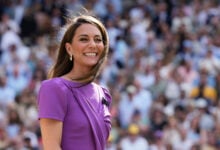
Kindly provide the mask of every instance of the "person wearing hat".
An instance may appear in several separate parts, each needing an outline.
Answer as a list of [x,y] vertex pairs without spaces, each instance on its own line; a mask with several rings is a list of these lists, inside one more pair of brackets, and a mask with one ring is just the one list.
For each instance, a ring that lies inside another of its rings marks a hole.
[[121,139],[120,143],[119,144],[120,149],[123,150],[147,150],[149,147],[148,141],[143,137],[140,134],[140,130],[138,126],[138,125],[132,123],[128,126],[127,131],[127,135]]

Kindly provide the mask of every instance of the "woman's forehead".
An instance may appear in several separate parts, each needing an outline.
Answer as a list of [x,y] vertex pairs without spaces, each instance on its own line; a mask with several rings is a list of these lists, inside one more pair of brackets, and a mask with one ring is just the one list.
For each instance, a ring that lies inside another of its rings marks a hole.
[[97,26],[92,24],[87,23],[85,24],[80,25],[76,30],[75,35],[76,36],[86,36],[91,35],[96,36],[98,36],[96,35],[101,36],[101,32]]

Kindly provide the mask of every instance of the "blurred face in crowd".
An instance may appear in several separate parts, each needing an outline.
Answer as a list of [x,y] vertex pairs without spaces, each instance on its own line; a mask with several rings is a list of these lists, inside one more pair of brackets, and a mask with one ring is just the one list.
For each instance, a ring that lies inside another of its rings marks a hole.
[[85,67],[90,68],[97,64],[103,51],[104,51],[104,45],[101,33],[99,29],[94,25],[87,23],[79,26],[76,30],[75,34],[73,38],[72,43],[66,43],[66,48],[69,54],[72,55],[73,55],[74,61],[74,67],[77,68],[81,68]]
[[3,76],[0,76],[0,87],[4,87],[6,84],[6,82],[7,78]]

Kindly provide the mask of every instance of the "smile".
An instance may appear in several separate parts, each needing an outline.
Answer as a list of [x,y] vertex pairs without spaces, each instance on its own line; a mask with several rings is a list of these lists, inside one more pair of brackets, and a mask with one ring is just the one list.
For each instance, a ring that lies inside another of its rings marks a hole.
[[97,56],[97,53],[86,53],[83,55],[88,56]]

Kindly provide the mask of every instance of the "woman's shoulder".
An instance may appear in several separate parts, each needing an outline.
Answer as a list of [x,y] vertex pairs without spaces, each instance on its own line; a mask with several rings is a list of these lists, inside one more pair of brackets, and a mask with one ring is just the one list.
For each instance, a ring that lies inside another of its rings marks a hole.
[[47,87],[45,88],[58,89],[63,89],[61,88],[65,87],[63,81],[62,83],[62,79],[59,77],[54,77],[56,78],[45,79],[47,80],[42,81],[41,86],[42,88],[45,87],[43,88]]
[[56,78],[58,77],[54,78],[47,79],[43,81],[42,80],[42,85],[55,86],[60,84],[60,78]]

